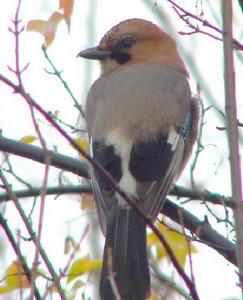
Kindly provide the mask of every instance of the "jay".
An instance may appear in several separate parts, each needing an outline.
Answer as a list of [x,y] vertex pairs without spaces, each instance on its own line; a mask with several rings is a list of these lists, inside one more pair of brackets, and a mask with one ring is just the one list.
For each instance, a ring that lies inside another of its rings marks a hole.
[[[87,128],[90,140],[90,154],[115,180],[147,217],[154,221],[161,210],[166,197],[173,183],[179,176],[189,157],[197,135],[198,119],[198,105],[196,100],[192,97],[188,81],[188,73],[184,64],[178,53],[175,41],[157,26],[150,22],[140,19],[130,19],[121,22],[106,33],[97,47],[92,48],[79,52],[79,56],[88,59],[100,60],[101,66],[101,75],[94,83],[90,89],[87,100],[86,112]],[[104,300],[116,300],[118,292],[122,300],[141,300],[148,299],[150,295],[150,275],[146,247],[146,225],[136,211],[130,207],[118,194],[108,179],[94,168],[92,174],[92,186],[100,223],[105,239],[103,262],[100,284],[100,297]]]

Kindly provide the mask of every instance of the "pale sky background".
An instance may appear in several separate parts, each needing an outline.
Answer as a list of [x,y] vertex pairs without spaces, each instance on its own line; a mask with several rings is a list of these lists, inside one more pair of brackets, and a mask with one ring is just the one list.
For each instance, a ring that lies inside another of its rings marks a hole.
[[[191,87],[195,94],[197,82],[202,86],[202,98],[206,108],[209,104],[205,90],[209,90],[219,107],[223,110],[224,106],[223,65],[222,43],[205,36],[198,34],[187,36],[180,36],[175,32],[182,31],[190,31],[175,13],[168,2],[164,0],[156,1],[157,7],[168,17],[166,29],[142,0],[122,1],[94,0],[86,1],[76,0],[74,8],[70,33],[68,34],[66,25],[63,21],[59,26],[55,41],[47,51],[58,69],[63,71],[63,76],[74,94],[80,102],[85,103],[85,97],[87,89],[87,80],[86,76],[87,62],[76,58],[77,52],[88,47],[95,46],[108,29],[122,20],[137,17],[150,20],[160,25],[178,40],[179,50],[189,69]],[[60,111],[60,118],[71,124],[75,124],[78,117],[77,112],[73,105],[72,101],[58,80],[53,76],[46,74],[44,68],[51,70],[43,56],[41,48],[44,38],[36,33],[24,32],[21,36],[21,64],[31,63],[28,69],[23,75],[23,79],[26,89],[38,103],[42,105],[46,110],[55,111]],[[68,233],[78,241],[87,223],[86,212],[80,209],[79,195],[62,197],[56,200],[50,196],[46,202],[42,242],[55,267],[64,266],[67,258],[63,253],[63,240]],[[199,187],[227,195],[230,194],[230,178],[228,162],[227,146],[224,132],[220,132],[214,127],[223,125],[212,108],[206,115],[206,122],[203,141],[205,145],[209,145],[200,157],[195,174],[196,181]],[[202,300],[239,299],[239,290],[236,286],[237,278],[234,268],[225,260],[208,247],[194,243],[200,249],[198,254],[193,255],[193,263],[197,289]],[[6,137],[18,139],[26,135],[36,135],[32,123],[27,105],[18,95],[13,95],[9,88],[0,82],[0,127]],[[12,0],[3,2],[0,11],[0,72],[15,81],[14,75],[8,70],[7,65],[14,66],[14,38],[7,30],[15,13],[16,0]],[[48,19],[52,12],[58,8],[58,1],[38,0],[22,0],[21,17],[24,26],[31,19]],[[30,182],[34,186],[40,186],[43,178],[43,166],[20,158],[12,157],[11,159],[18,175]],[[201,10],[200,3],[203,3],[204,14],[209,21],[218,26],[217,20],[220,16],[220,1],[202,1],[188,0],[176,2],[193,13],[199,14]],[[57,145],[59,152],[75,156],[77,155],[68,144],[52,129],[42,122],[40,126],[50,146]],[[242,55],[235,57],[236,65],[237,93],[239,118],[242,122],[243,104],[241,100],[243,92],[242,77]],[[9,225],[21,229],[21,234],[26,234],[13,206],[9,204],[6,210]],[[235,37],[242,40],[243,16],[235,0]],[[190,203],[184,206],[202,219],[207,212],[203,205]],[[4,263],[0,267],[0,275],[13,259],[13,251],[8,247]],[[59,170],[51,169],[49,179],[49,185],[57,185]],[[88,85],[98,77],[99,72],[98,63],[94,62],[92,66],[93,72]],[[189,184],[189,166],[178,182],[182,184]],[[30,247],[28,242],[22,242],[23,250],[31,257],[34,253],[28,252]],[[89,254],[87,238],[83,244],[81,255]],[[210,217],[210,221],[216,229],[224,230],[224,225],[216,223],[214,219]],[[195,69],[190,67],[190,59],[194,62],[201,78],[195,76]],[[86,25],[95,27],[95,34],[90,37]],[[71,183],[78,183],[76,176],[67,175]],[[30,211],[32,204],[26,201],[26,211]],[[223,213],[218,207],[212,207],[215,213]],[[210,11],[208,3],[214,8],[214,16]],[[198,9],[195,8],[195,2],[199,3]],[[15,188],[22,188],[16,182]],[[36,219],[38,214],[36,207]]]

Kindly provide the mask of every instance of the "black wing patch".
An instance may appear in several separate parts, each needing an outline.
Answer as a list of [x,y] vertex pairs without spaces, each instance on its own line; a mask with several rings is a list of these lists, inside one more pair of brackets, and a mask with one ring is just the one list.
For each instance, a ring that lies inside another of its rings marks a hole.
[[144,142],[135,144],[131,149],[131,153],[129,166],[131,174],[139,181],[143,182],[144,181],[154,181],[164,177],[166,173],[171,162],[172,156],[173,156],[172,145],[168,143],[168,136],[164,136],[160,135],[157,139],[151,142]]
[[[109,172],[112,177],[117,181],[115,182],[119,182],[122,176],[121,164],[121,160],[120,157],[115,154],[114,148],[111,144],[111,146],[106,146],[105,144],[98,142],[93,142],[92,147],[93,153],[93,157],[105,170]],[[109,180],[102,174],[96,170],[94,170],[95,176],[97,180],[99,183],[101,189],[108,190],[112,188],[112,186]]]

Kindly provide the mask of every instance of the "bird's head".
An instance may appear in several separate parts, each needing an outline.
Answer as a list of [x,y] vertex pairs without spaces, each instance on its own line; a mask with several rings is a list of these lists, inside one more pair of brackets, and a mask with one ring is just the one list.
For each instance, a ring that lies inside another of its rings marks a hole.
[[128,19],[111,28],[104,36],[97,47],[87,49],[79,53],[78,56],[89,59],[99,60],[101,63],[102,72],[105,74],[113,71],[124,66],[140,63],[160,63],[170,65],[187,75],[187,71],[183,62],[178,53],[175,41],[166,33],[153,23],[140,19]]

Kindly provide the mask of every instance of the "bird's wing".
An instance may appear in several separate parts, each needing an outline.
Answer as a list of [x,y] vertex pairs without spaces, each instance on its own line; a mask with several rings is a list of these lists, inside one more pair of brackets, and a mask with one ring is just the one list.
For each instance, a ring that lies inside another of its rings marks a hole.
[[[137,143],[132,146],[130,156],[129,167],[129,171],[137,183],[137,195],[139,199],[138,203],[146,215],[154,219],[161,210],[166,196],[173,182],[176,178],[181,168],[186,147],[190,134],[192,118],[191,110],[189,110],[183,124],[180,128],[171,128],[170,132],[166,135],[158,135],[153,141]],[[110,182],[104,175],[94,169],[92,172],[92,184],[101,226],[105,234],[107,218],[118,204],[117,196]],[[115,150],[113,145],[107,145],[103,142],[95,142],[91,140],[91,154],[93,157],[118,183],[122,177],[122,172],[121,159]]]
[[[92,182],[96,204],[100,222],[103,232],[106,237],[104,249],[103,264],[100,285],[100,289],[101,299],[114,299],[114,291],[110,283],[109,277],[111,272],[114,274],[115,282],[121,294],[123,299],[131,299],[138,300],[148,298],[150,287],[150,277],[146,249],[146,225],[137,212],[124,204],[117,194],[112,185],[102,174],[94,169],[92,176]],[[103,142],[91,142],[92,148],[91,154],[95,160],[99,162],[113,177],[119,183],[123,177],[121,159],[116,153],[113,146],[108,146]],[[112,268],[110,263],[112,261]]]
[[[103,233],[105,234],[106,230],[106,225],[108,217],[115,211],[115,207],[117,204],[117,198],[113,187],[110,181],[102,174],[96,170],[92,168],[91,173],[91,179],[92,187],[93,191],[100,222]],[[102,142],[94,142],[91,137],[90,142],[90,154],[94,160],[98,162],[118,183],[121,178],[121,161],[120,157],[115,154],[114,147],[111,145],[107,146]]]
[[191,109],[189,109],[183,124],[180,128],[174,128],[172,127],[168,135],[159,135],[154,141],[145,143],[139,143],[134,145],[131,151],[130,168],[131,173],[136,179],[138,183],[137,188],[141,207],[145,214],[153,219],[155,219],[158,214],[161,210],[166,197],[172,184],[179,174],[185,153],[186,146],[189,138],[192,125],[192,116]]

